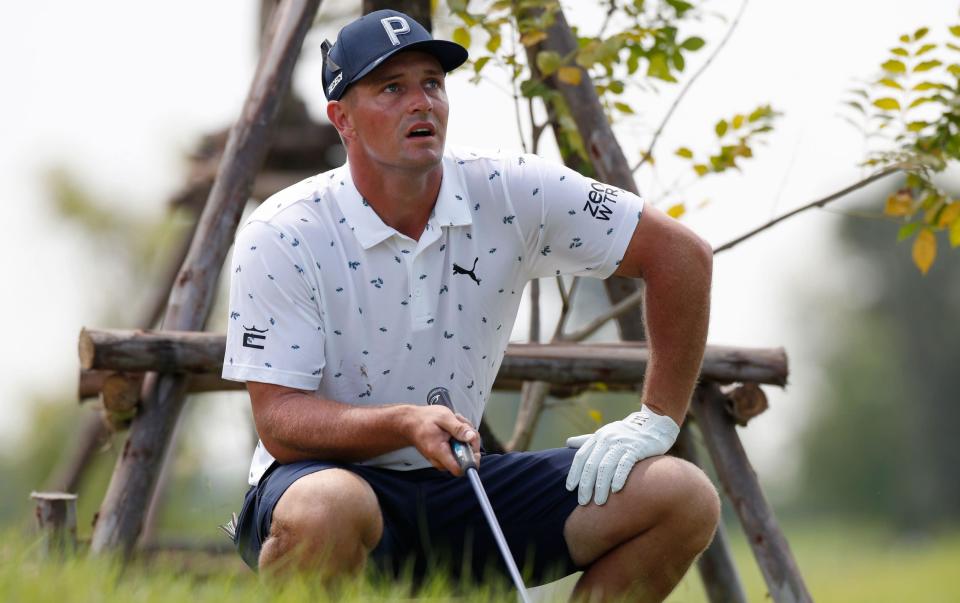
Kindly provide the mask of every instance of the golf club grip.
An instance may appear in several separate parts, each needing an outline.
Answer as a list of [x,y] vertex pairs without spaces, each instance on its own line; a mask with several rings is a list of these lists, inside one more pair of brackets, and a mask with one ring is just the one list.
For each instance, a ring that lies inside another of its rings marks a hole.
[[[471,447],[468,444],[451,437],[450,444],[453,453],[462,472],[466,472],[467,468],[477,468]],[[448,390],[443,387],[434,387],[428,394],[427,401],[429,405],[439,405],[444,406],[456,413]]]

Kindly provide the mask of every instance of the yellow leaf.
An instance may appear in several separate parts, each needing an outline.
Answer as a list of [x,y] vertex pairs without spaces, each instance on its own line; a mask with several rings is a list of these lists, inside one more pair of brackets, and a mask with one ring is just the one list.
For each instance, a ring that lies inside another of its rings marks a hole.
[[886,110],[900,110],[900,104],[896,99],[888,97],[884,97],[886,98],[881,98],[874,101],[873,105],[881,109]]
[[710,170],[707,166],[703,164],[695,164],[693,167],[696,172],[698,176],[703,176]]
[[588,415],[598,424],[602,424],[603,421],[602,414],[599,410],[593,409],[588,410]]
[[890,60],[880,65],[883,69],[889,72],[896,73],[906,73],[906,67],[903,62],[896,60]]
[[688,159],[692,159],[693,155],[692,151],[688,148],[684,147],[680,147],[675,152],[677,156]]
[[951,247],[956,247],[960,246],[960,219],[956,219],[950,227],[949,234],[949,239]]
[[902,192],[893,194],[888,197],[884,211],[885,214],[893,217],[908,216],[912,215],[914,212],[912,197],[908,194]]
[[926,209],[923,219],[923,222],[928,225],[934,225],[937,214],[940,211],[944,204],[944,199],[939,197],[935,197],[930,205]]
[[876,83],[889,87],[902,90],[903,88],[901,84],[890,78],[882,78]]
[[925,275],[935,260],[936,254],[936,241],[933,232],[925,227],[918,235],[914,244],[912,254],[914,262],[921,272]]
[[960,201],[954,201],[947,205],[947,206],[940,215],[937,225],[938,228],[944,228],[953,224],[960,216]]
[[743,125],[745,117],[740,114],[738,114],[733,117],[732,121],[732,125],[734,129],[739,129]]
[[547,35],[545,31],[534,30],[526,33],[521,36],[520,40],[523,45],[527,47],[532,46],[546,39]]
[[666,213],[670,216],[678,220],[686,211],[684,203],[679,203],[672,206],[668,209]]
[[926,61],[920,63],[914,67],[913,72],[924,72],[939,66],[942,65],[942,62],[938,60],[932,60]]
[[558,80],[569,85],[575,86],[580,84],[582,77],[582,73],[580,68],[572,66],[566,66],[558,68],[557,75]]
[[454,31],[452,37],[454,42],[465,48],[469,48],[471,41],[471,37],[468,31],[463,27],[457,27]]

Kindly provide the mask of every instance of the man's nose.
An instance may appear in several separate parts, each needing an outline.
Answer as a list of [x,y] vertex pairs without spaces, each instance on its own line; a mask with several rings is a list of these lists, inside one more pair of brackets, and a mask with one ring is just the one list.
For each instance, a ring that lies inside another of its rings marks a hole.
[[433,108],[433,100],[427,91],[421,87],[417,87],[411,90],[410,95],[409,109],[411,113],[420,112],[430,112]]

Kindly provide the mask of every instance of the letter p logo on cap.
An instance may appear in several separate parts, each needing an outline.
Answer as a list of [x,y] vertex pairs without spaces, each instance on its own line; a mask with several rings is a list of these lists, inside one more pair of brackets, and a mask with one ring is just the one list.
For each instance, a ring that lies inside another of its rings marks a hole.
[[[393,46],[399,46],[401,43],[396,34],[406,34],[410,32],[410,26],[404,18],[397,16],[392,16],[381,19],[381,23],[389,38]],[[394,27],[395,23],[398,27]]]

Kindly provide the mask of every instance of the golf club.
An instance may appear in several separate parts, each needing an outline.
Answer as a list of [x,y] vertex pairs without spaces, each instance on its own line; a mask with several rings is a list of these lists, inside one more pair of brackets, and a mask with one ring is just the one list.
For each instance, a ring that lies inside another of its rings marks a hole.
[[[523,603],[530,603],[523,581],[509,548],[493,509],[480,480],[476,463],[470,445],[451,437],[450,442],[452,450],[460,468],[470,481],[492,533]],[[428,394],[428,405],[441,405],[449,408],[452,412],[457,413],[447,389],[443,387],[435,387]]]

